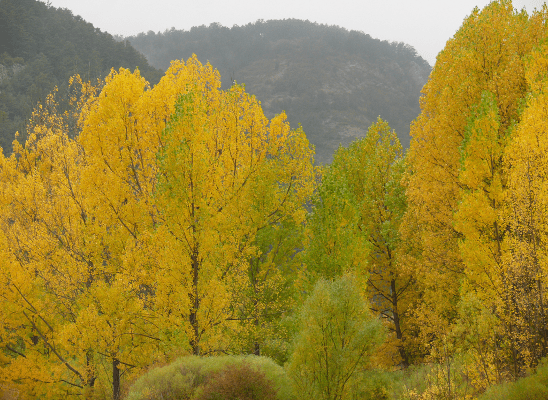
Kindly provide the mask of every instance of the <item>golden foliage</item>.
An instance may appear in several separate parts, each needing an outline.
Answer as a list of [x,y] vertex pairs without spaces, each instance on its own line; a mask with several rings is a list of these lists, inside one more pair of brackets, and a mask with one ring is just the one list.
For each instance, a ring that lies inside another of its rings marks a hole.
[[[433,354],[441,354],[442,338],[450,338],[452,352],[467,351],[477,372],[474,384],[479,390],[510,375],[516,377],[546,354],[544,326],[543,283],[538,251],[543,246],[537,241],[544,212],[535,193],[544,173],[541,139],[526,136],[544,129],[531,122],[544,119],[541,109],[535,107],[546,71],[542,47],[537,47],[546,36],[547,7],[529,17],[524,11],[516,12],[509,0],[493,1],[482,10],[475,9],[438,57],[421,101],[422,112],[413,125],[411,131],[413,138],[408,157],[410,168],[405,179],[409,206],[402,228],[403,237],[416,248],[406,255],[416,271],[423,295],[416,312],[422,343],[431,346]],[[453,353],[447,353],[436,360],[440,362]]]
[[[176,60],[158,85],[152,89],[137,71],[115,70],[97,87],[73,79],[72,113],[58,114],[53,95],[33,113],[25,146],[15,143],[16,152],[10,158],[0,157],[0,245],[3,256],[0,260],[0,304],[2,359],[2,383],[16,383],[23,396],[63,398],[71,394],[119,398],[121,377],[134,372],[180,347],[197,354],[229,350],[230,341],[250,327],[236,318],[234,306],[248,284],[249,259],[263,254],[255,239],[261,231],[285,224],[302,225],[305,213],[303,207],[313,188],[313,154],[301,129],[291,130],[283,114],[268,122],[256,100],[237,85],[226,92],[220,90],[220,75],[209,65],[202,66],[195,56],[186,63]],[[269,267],[271,272],[261,283],[275,292],[281,289],[281,276],[274,265]],[[256,309],[274,307],[275,295],[255,303]]]

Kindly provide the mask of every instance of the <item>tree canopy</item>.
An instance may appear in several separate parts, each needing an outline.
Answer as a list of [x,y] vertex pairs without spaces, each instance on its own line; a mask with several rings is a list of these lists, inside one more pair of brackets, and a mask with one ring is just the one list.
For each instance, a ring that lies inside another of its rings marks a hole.
[[123,69],[111,73],[99,89],[75,79],[73,85],[80,85],[80,95],[71,109],[78,116],[77,135],[72,139],[68,133],[71,115],[58,111],[53,93],[35,110],[24,147],[16,143],[14,155],[0,158],[2,181],[0,199],[2,260],[1,265],[2,377],[8,382],[19,382],[25,395],[38,396],[48,392],[51,397],[110,390],[117,399],[123,372],[144,367],[161,354],[178,348],[198,355],[245,351],[236,340],[254,326],[238,307],[251,285],[271,292],[270,296],[256,297],[251,312],[261,324],[266,316],[273,325],[281,315],[265,315],[264,309],[284,310],[275,302],[291,277],[276,272],[277,265],[263,265],[271,272],[261,277],[261,283],[250,282],[250,260],[267,256],[269,247],[279,244],[261,235],[263,231],[304,223],[306,202],[313,190],[313,153],[301,129],[292,130],[282,114],[268,122],[255,98],[247,94],[240,85],[222,92],[218,72],[193,57],[186,62],[175,62],[153,90],[139,72]]

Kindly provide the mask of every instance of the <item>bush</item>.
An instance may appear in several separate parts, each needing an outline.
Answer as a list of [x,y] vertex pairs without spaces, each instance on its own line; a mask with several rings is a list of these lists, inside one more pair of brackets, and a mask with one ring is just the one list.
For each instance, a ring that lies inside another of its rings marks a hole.
[[[293,399],[290,382],[283,369],[269,358],[256,356],[231,356],[209,357],[188,356],[179,359],[169,365],[151,370],[136,380],[130,389],[126,400],[142,400],[165,399],[188,400],[193,399],[205,392],[213,378],[217,379],[221,374],[233,370],[240,370],[244,365],[254,372],[247,375],[250,379],[253,374],[264,374],[264,381],[269,383],[276,396],[271,399],[282,400],[289,400]],[[232,383],[237,382],[239,378],[233,376]],[[260,382],[257,378],[254,382]]]
[[354,398],[353,391],[357,386],[361,373],[369,368],[369,358],[371,354],[384,338],[384,330],[380,322],[371,315],[368,304],[362,296],[359,288],[351,275],[345,275],[333,281],[319,280],[316,284],[312,293],[301,309],[298,317],[300,329],[294,340],[293,351],[288,368],[288,372],[293,380],[295,390],[304,399],[342,400]]
[[377,369],[378,370],[369,370],[358,373],[350,390],[352,394],[351,400],[391,400],[394,398],[391,394],[394,378],[393,379],[394,372],[390,372]]
[[479,399],[482,400],[543,400],[548,399],[548,359],[544,359],[539,365],[533,374],[524,378],[519,379],[514,382],[508,382],[490,387]]
[[239,365],[233,365],[218,373],[211,376],[208,382],[196,398],[196,400],[276,400],[276,391],[273,387],[273,383],[266,378],[264,372],[251,368],[248,364],[244,363]]

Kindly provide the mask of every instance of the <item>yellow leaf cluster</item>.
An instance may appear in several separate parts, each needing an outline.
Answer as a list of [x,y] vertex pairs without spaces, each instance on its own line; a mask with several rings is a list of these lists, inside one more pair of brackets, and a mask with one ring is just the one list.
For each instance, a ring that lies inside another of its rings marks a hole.
[[[257,238],[263,231],[286,225],[299,226],[303,224],[304,206],[313,189],[313,153],[301,129],[291,130],[283,114],[267,121],[257,100],[238,86],[222,92],[219,74],[209,65],[202,65],[195,56],[185,62],[175,60],[160,82],[152,89],[137,71],[115,70],[97,86],[84,83],[77,77],[71,81],[73,109],[65,114],[57,112],[54,94],[37,108],[29,124],[27,144],[15,144],[15,155],[0,158],[0,318],[2,322],[0,344],[6,352],[0,363],[2,383],[16,384],[23,396],[57,398],[111,390],[114,399],[120,395],[120,378],[125,370],[135,373],[147,364],[180,348],[196,354],[245,350],[234,345],[234,339],[252,329],[241,317],[237,307],[251,283],[249,271],[254,258],[269,257],[267,249],[276,242],[260,245]],[[262,261],[258,265],[266,271],[256,289],[271,295],[258,298],[254,305],[258,325],[265,323],[265,311],[286,284],[277,267]]]
[[[422,113],[411,127],[412,141],[408,156],[409,170],[405,178],[409,206],[401,230],[405,241],[415,247],[405,256],[417,275],[422,295],[416,306],[416,319],[423,343],[428,343],[433,354],[442,344],[441,338],[450,338],[452,352],[466,351],[473,360],[469,371],[479,371],[474,381],[478,390],[510,376],[516,377],[547,354],[544,324],[544,278],[542,244],[545,209],[543,204],[545,172],[543,138],[545,114],[543,93],[546,87],[546,24],[548,14],[546,6],[532,15],[514,10],[511,1],[501,0],[492,2],[482,10],[475,9],[439,55],[421,100]],[[485,316],[481,322],[471,310],[480,310]],[[474,307],[464,306],[474,298]]]

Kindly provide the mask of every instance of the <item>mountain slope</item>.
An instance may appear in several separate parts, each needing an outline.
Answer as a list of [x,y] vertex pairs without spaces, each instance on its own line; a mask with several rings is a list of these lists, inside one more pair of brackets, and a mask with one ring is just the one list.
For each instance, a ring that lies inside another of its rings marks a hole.
[[157,82],[163,73],[149,65],[145,57],[137,51],[127,42],[122,43],[116,42],[110,34],[101,31],[66,9],[58,9],[35,0],[1,0],[0,5],[0,145],[6,154],[11,152],[11,145],[16,130],[23,132],[27,121],[36,103],[45,99],[55,86],[59,86],[59,92],[62,96],[66,91],[69,78],[77,73],[87,80],[93,80],[106,76],[112,68],[126,67],[132,69],[138,67],[143,75],[152,83]]
[[235,81],[246,84],[246,91],[255,95],[262,103],[265,113],[269,118],[285,109],[292,126],[301,123],[309,139],[316,147],[316,160],[321,163],[331,162],[333,151],[341,144],[346,145],[355,138],[363,136],[369,126],[379,115],[390,123],[405,147],[409,145],[409,125],[419,113],[420,91],[432,69],[425,60],[418,56],[412,47],[403,43],[390,43],[372,38],[364,33],[298,20],[259,21],[240,27],[227,28],[217,24],[193,28],[189,31],[170,30],[163,33],[150,32],[127,38],[157,68],[166,69],[172,59],[186,59],[195,53],[202,62],[208,61],[220,71],[225,89]]

